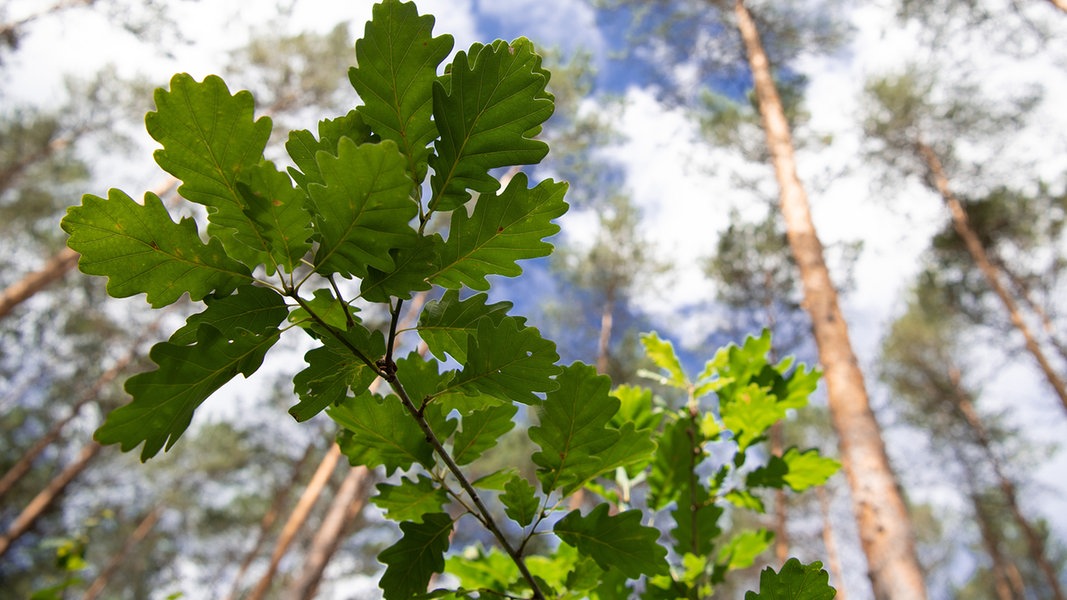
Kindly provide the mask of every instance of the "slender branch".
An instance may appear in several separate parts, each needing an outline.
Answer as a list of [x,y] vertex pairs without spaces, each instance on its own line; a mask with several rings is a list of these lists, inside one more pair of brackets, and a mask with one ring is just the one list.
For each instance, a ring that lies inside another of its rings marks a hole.
[[481,515],[484,525],[493,535],[518,568],[523,577],[529,584],[533,592],[533,598],[540,600],[546,600],[534,577],[527,567],[522,557],[510,544],[473,487],[459,467],[452,458],[432,429],[422,413],[418,410],[397,378],[393,374],[385,378],[399,398],[404,406],[416,421],[428,441],[453,475],[469,496]]
[[398,298],[395,306],[392,311],[389,333],[387,340],[387,349],[385,357],[385,363],[387,368],[395,371],[395,365],[393,358],[394,343],[396,338],[397,327],[400,313],[403,305],[403,299]]
[[353,326],[355,322],[350,310],[350,308],[346,301],[344,300],[332,274],[330,274],[327,278],[334,292],[336,297],[344,312],[346,317],[346,322],[349,327]]
[[374,371],[379,376],[385,378],[385,374],[374,361],[370,360],[361,350],[356,347],[342,335],[333,327],[329,325],[320,317],[316,313],[312,311],[310,307],[293,289],[287,294],[294,299],[314,320],[358,358]]

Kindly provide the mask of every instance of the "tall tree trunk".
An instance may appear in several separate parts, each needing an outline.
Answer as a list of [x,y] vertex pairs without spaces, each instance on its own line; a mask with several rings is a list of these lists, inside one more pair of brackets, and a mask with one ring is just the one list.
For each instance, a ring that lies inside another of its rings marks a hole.
[[810,315],[828,390],[828,402],[839,443],[842,464],[849,482],[861,543],[867,559],[872,587],[877,600],[921,600],[927,598],[923,577],[916,554],[911,522],[886,453],[880,429],[871,410],[862,374],[852,349],[847,329],[812,220],[805,190],[797,175],[791,133],[754,20],[742,0],[734,0],[734,10],[752,72],[763,126],[780,190],[780,202],[789,242],[802,277],[805,308]]
[[[779,568],[789,559],[789,541],[787,524],[788,520],[787,494],[783,488],[777,488],[774,493],[775,502],[774,521],[774,541],[775,555]],[[770,429],[770,451],[773,456],[781,457],[783,453],[783,423],[779,420]]]
[[1067,0],[1049,0],[1050,3],[1061,11],[1067,14]]
[[1045,334],[1046,341],[1054,348],[1062,360],[1067,361],[1067,346],[1062,342],[1057,334],[1056,329],[1048,313],[1034,298],[1030,286],[1012,270],[1000,263],[999,267],[1011,283],[1016,294],[1029,309],[1040,321]]
[[956,406],[965,419],[994,473],[998,484],[1014,520],[1023,533],[1027,543],[1029,557],[1039,568],[1044,576],[1055,600],[1066,600],[1056,571],[1048,557],[1045,543],[1040,534],[1023,513],[1018,502],[1018,496],[1015,484],[1007,475],[1004,466],[994,450],[991,438],[971,400],[962,385],[959,370],[950,367],[949,374],[953,384]]
[[1001,549],[1001,538],[995,533],[993,520],[984,506],[976,491],[972,490],[970,496],[976,520],[979,526],[983,546],[992,563],[991,568],[994,579],[994,586],[998,600],[1014,600],[1026,598],[1023,587],[1015,588],[1015,584],[1022,584],[1019,580],[1013,581],[1011,575],[1012,571]]
[[277,520],[292,491],[298,483],[304,467],[314,450],[316,444],[312,443],[307,446],[304,453],[292,469],[289,481],[277,491],[271,505],[260,521],[259,532],[253,546],[246,554],[233,580],[232,587],[225,600],[235,600],[240,591],[241,583],[245,574],[266,541],[270,530]]
[[143,540],[157,523],[162,511],[162,506],[156,506],[146,515],[131,534],[126,539],[121,548],[112,558],[92,583],[83,596],[82,600],[95,600],[102,592],[111,578],[128,557],[133,548]]
[[1021,315],[1018,305],[1002,283],[1000,273],[990,260],[976,233],[971,226],[965,209],[953,192],[940,160],[934,150],[919,139],[915,145],[916,152],[924,162],[930,179],[939,193],[950,212],[954,229],[963,241],[969,253],[982,273],[991,288],[1004,306],[1013,325],[1022,335],[1027,349],[1037,362],[1043,374],[1059,398],[1065,410],[1067,410],[1067,386],[1048,361]]
[[46,262],[42,268],[26,275],[21,279],[10,285],[0,293],[0,319],[4,318],[18,305],[49,285],[60,279],[76,265],[79,257],[77,253],[69,248],[65,247]]
[[342,539],[364,507],[368,489],[373,479],[373,472],[364,467],[355,467],[350,469],[339,489],[322,523],[313,538],[301,574],[291,583],[287,596],[291,600],[310,600],[314,598],[326,567],[339,546]]
[[822,536],[831,575],[837,592],[833,600],[846,600],[847,596],[842,567],[833,530],[830,512],[831,503],[829,494],[824,486],[819,486],[815,488],[819,502],[823,523]]
[[608,374],[610,366],[610,343],[613,325],[613,321],[615,304],[615,291],[613,287],[606,290],[606,296],[601,309],[601,321],[598,342],[598,349],[596,365],[598,374]]
[[86,468],[103,447],[98,443],[91,441],[83,447],[75,460],[50,481],[42,491],[37,494],[15,519],[4,534],[0,538],[0,556],[4,555],[11,545],[15,541],[29,530],[40,516],[53,504],[70,482]]
[[285,524],[273,551],[267,570],[260,579],[256,587],[249,596],[247,600],[262,600],[269,590],[280,563],[298,533],[306,521],[314,505],[324,490],[341,456],[340,447],[334,442],[317,469]]

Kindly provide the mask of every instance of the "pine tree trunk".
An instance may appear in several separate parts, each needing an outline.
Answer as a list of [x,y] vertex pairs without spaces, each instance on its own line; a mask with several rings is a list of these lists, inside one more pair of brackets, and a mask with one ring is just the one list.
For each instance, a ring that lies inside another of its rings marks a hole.
[[837,591],[834,600],[846,600],[847,596],[842,567],[833,530],[830,512],[830,498],[825,486],[817,486],[815,490],[819,501],[823,522],[822,537],[832,580]]
[[92,583],[83,596],[82,600],[95,600],[102,592],[111,578],[128,557],[133,548],[143,540],[157,523],[162,511],[162,507],[156,505],[143,519],[125,541],[122,547],[111,559],[106,566]]
[[1067,348],[1057,335],[1055,327],[1047,311],[1034,299],[1030,287],[1014,271],[1005,267],[1002,263],[998,266],[1011,283],[1016,294],[1036,317],[1040,320],[1044,331],[1046,340],[1056,351],[1062,360],[1067,361]]
[[1014,483],[1007,475],[1004,467],[993,448],[992,441],[975,407],[961,384],[959,370],[951,367],[949,374],[953,384],[957,410],[961,412],[987,460],[992,468],[998,484],[1014,520],[1026,539],[1030,559],[1038,566],[1045,578],[1055,600],[1066,600],[1056,571],[1048,557],[1044,541],[1039,533],[1023,513],[1019,505],[1017,491]]
[[316,444],[310,443],[304,453],[292,469],[289,481],[277,491],[271,505],[260,521],[259,532],[253,546],[246,554],[234,578],[231,590],[225,599],[229,600],[235,600],[240,592],[240,586],[246,572],[259,553],[269,534],[271,528],[277,520],[292,491],[298,483],[304,467],[314,450]]
[[4,555],[10,547],[12,543],[28,531],[36,521],[55,501],[62,493],[68,484],[85,469],[103,447],[94,441],[84,445],[76,459],[48,483],[44,489],[35,496],[10,525],[6,533],[0,536],[0,556]]
[[260,579],[256,587],[246,600],[262,600],[269,590],[280,563],[298,533],[306,521],[314,505],[324,490],[341,456],[340,447],[334,442],[326,454],[285,524],[273,551],[267,570]]
[[911,522],[886,453],[880,429],[871,410],[862,375],[852,350],[848,332],[812,221],[805,191],[797,176],[790,130],[754,20],[742,0],[735,0],[734,10],[753,75],[762,121],[780,190],[780,202],[789,242],[802,277],[805,308],[810,315],[828,390],[828,402],[839,443],[842,462],[851,490],[861,543],[867,558],[870,579],[876,600],[921,600],[927,598],[923,577],[916,554]]
[[1050,364],[1021,315],[1018,305],[1002,283],[1000,273],[990,260],[976,233],[970,225],[967,214],[962,204],[952,191],[940,160],[932,148],[920,140],[915,143],[916,152],[924,162],[930,179],[941,196],[950,212],[955,231],[965,243],[966,248],[985,278],[988,284],[1004,306],[1013,325],[1023,336],[1026,348],[1037,362],[1043,374],[1059,398],[1065,410],[1067,410],[1067,386]]
[[60,279],[76,266],[79,257],[77,253],[69,248],[64,247],[45,263],[40,270],[30,273],[9,286],[0,293],[0,319],[4,318],[18,305],[49,285]]
[[606,293],[606,297],[601,312],[601,323],[598,341],[597,370],[598,374],[608,374],[610,366],[610,343],[613,325],[613,321],[615,301],[615,293],[613,288],[609,288]]
[[1025,593],[1022,589],[1013,591],[1013,583],[1009,575],[1010,571],[1000,547],[1001,541],[994,531],[994,526],[988,513],[982,505],[981,501],[976,492],[972,491],[970,497],[975,515],[975,519],[978,523],[983,545],[992,563],[991,568],[994,578],[994,587],[998,600],[1015,600],[1019,598],[1025,598]]
[[[775,500],[774,527],[774,538],[775,556],[779,568],[789,559],[789,541],[787,524],[788,518],[787,495],[784,488],[777,488],[774,493]],[[780,420],[770,427],[770,451],[773,456],[781,457],[783,453],[783,424]]]
[[1067,0],[1049,0],[1050,3],[1061,11],[1067,14]]
[[350,469],[348,474],[342,483],[322,523],[313,538],[301,574],[291,583],[287,596],[291,600],[312,600],[316,593],[327,565],[339,546],[343,537],[362,510],[368,495],[367,491],[373,479],[373,473],[365,467],[355,467]]

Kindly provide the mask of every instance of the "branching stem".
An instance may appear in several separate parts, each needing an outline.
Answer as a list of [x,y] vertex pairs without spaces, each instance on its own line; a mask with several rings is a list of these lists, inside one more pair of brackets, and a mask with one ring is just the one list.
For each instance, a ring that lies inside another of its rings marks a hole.
[[288,295],[294,299],[312,318],[316,322],[358,358],[375,372],[375,374],[384,379],[390,380],[386,375],[373,360],[369,359],[360,349],[356,347],[339,332],[333,327],[328,324],[312,310],[310,306],[293,290]]
[[394,373],[385,378],[399,398],[404,406],[416,421],[428,441],[475,505],[483,523],[516,565],[523,577],[531,587],[534,599],[545,600],[537,582],[526,565],[520,553],[515,550],[508,541],[466,476],[452,458],[432,429],[424,416],[411,400]]

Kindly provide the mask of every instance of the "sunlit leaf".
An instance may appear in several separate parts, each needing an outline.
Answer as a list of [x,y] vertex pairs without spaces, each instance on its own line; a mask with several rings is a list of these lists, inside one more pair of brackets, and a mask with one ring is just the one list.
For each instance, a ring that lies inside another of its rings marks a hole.
[[829,575],[822,567],[822,563],[817,561],[805,565],[795,558],[790,558],[777,573],[769,566],[760,573],[760,585],[759,592],[748,591],[745,596],[745,600],[832,600],[836,595],[836,590],[829,585]]
[[459,388],[466,388],[479,392],[528,404],[540,402],[535,393],[554,389],[558,386],[552,379],[561,369],[555,364],[559,357],[555,350],[555,344],[542,338],[536,328],[521,327],[519,319],[504,317],[497,326],[487,319],[479,320],[476,336],[469,341],[466,364],[450,385]]
[[500,500],[504,505],[506,514],[523,528],[532,523],[537,514],[540,502],[535,493],[535,488],[522,477],[515,477],[505,485],[505,493],[500,496]]
[[201,240],[194,221],[190,217],[174,223],[158,197],[151,193],[145,194],[144,205],[139,204],[118,189],[111,189],[107,199],[89,195],[84,196],[82,204],[69,209],[61,225],[70,235],[68,246],[80,253],[79,268],[86,274],[108,276],[107,292],[114,297],[125,297],[144,292],[149,303],[156,308],[173,303],[187,292],[192,300],[200,300],[212,293],[222,296],[230,293],[239,285],[251,282],[251,275],[244,265],[229,258],[219,241],[213,238],[206,244]]
[[457,290],[447,290],[440,300],[428,302],[421,313],[418,326],[419,334],[426,343],[431,353],[440,360],[446,360],[446,353],[461,363],[466,363],[468,341],[477,334],[478,324],[483,317],[488,317],[493,325],[499,324],[513,305],[509,302],[499,302],[487,306],[487,294],[477,294],[460,301]]
[[496,445],[501,436],[512,429],[515,425],[514,417],[519,407],[512,404],[505,405],[493,406],[464,415],[462,419],[462,428],[455,436],[453,443],[453,458],[457,464],[462,465],[471,463],[479,457],[488,449]]

